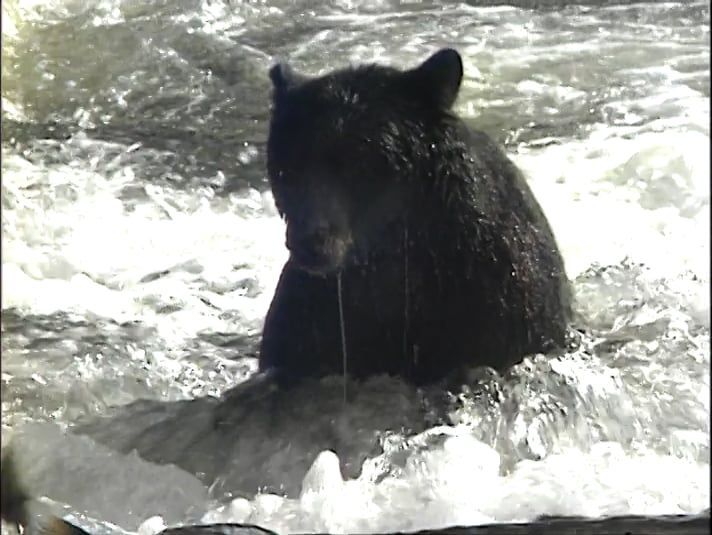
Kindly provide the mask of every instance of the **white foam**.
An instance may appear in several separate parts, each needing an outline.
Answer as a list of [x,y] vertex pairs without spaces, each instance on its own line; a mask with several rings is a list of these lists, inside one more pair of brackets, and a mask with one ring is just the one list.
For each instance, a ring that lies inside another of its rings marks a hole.
[[[211,205],[206,198],[191,214],[172,208],[164,199],[176,202],[174,195],[157,187],[147,187],[154,202],[127,214],[116,194],[123,184],[134,179],[134,173],[122,170],[111,180],[97,173],[83,172],[71,166],[39,167],[17,156],[7,155],[4,185],[18,203],[18,209],[3,211],[5,233],[3,261],[3,307],[18,307],[23,310],[46,314],[58,311],[88,312],[122,322],[139,317],[142,321],[156,325],[166,340],[178,341],[193,337],[202,330],[225,331],[225,326],[216,310],[199,299],[205,296],[223,309],[234,308],[240,311],[246,328],[258,329],[286,252],[283,247],[283,226],[270,205],[271,200],[260,195],[231,199]],[[235,276],[256,281],[262,286],[256,295],[247,295]],[[163,300],[166,306],[175,304],[180,310],[172,314],[156,315],[156,299]],[[28,197],[23,188],[34,182],[47,185],[45,192]],[[142,282],[142,277],[174,268],[175,272],[151,282]],[[58,197],[56,192],[64,188],[76,192],[78,199]],[[225,286],[236,288],[225,293]]]
[[[509,473],[500,473],[498,452],[471,437],[466,427],[450,428],[450,436],[439,448],[410,456],[401,474],[373,484],[366,473],[357,480],[342,482],[336,456],[330,452],[321,453],[305,477],[306,491],[298,501],[271,495],[259,495],[250,504],[244,499],[237,500],[230,506],[209,513],[204,519],[255,523],[279,532],[312,531],[327,530],[332,533],[392,532],[496,522],[524,522],[533,520],[542,513],[598,517],[622,514],[657,514],[661,509],[673,513],[699,513],[709,505],[709,472],[706,465],[652,452],[626,453],[619,443],[597,443],[587,452],[568,448],[541,461],[520,461]],[[229,512],[233,507],[238,510],[233,517]]]
[[667,277],[674,278],[689,270],[704,280],[709,280],[709,191],[705,184],[709,176],[709,136],[694,130],[676,130],[641,133],[630,139],[620,138],[607,129],[605,137],[594,135],[587,139],[539,149],[524,150],[514,158],[524,170],[553,228],[563,252],[570,277],[574,277],[594,263],[615,265],[625,258],[644,263]]
[[166,527],[164,520],[161,516],[157,515],[147,519],[138,527],[137,531],[137,535],[156,535],[165,529]]

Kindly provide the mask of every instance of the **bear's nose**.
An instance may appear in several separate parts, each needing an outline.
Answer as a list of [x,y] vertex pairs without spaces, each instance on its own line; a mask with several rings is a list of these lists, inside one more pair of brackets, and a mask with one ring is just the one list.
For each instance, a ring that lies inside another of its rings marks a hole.
[[328,241],[330,234],[330,226],[325,222],[311,225],[303,232],[295,232],[292,228],[287,227],[287,247],[291,250],[298,250],[308,254],[322,253]]
[[321,248],[325,245],[329,237],[330,233],[330,229],[328,225],[323,224],[311,229],[310,234],[306,236],[306,241],[312,243],[314,247]]

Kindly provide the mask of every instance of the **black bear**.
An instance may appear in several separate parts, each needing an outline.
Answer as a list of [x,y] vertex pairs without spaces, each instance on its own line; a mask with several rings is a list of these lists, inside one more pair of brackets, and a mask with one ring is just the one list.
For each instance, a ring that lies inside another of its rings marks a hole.
[[462,366],[489,366],[502,371],[531,353],[547,351],[564,345],[570,313],[570,290],[562,259],[547,220],[519,170],[487,134],[471,130],[450,110],[457,96],[463,75],[462,59],[454,49],[442,49],[411,71],[376,65],[344,68],[313,79],[298,74],[282,63],[269,71],[273,86],[273,106],[267,149],[267,169],[276,205],[286,224],[286,244],[291,254],[282,273],[265,322],[260,357],[260,370],[273,370],[284,385],[303,378],[343,373],[343,348],[349,376],[359,379],[375,374],[399,375],[417,384],[436,382]]

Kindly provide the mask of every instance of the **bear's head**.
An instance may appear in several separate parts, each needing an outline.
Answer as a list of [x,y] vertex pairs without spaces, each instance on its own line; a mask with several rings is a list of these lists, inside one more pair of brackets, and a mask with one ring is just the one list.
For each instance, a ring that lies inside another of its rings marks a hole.
[[277,208],[287,224],[286,243],[295,266],[313,273],[326,274],[340,270],[347,263],[356,262],[365,250],[370,254],[383,242],[381,237],[414,211],[412,197],[416,195],[422,178],[439,172],[432,156],[436,136],[431,133],[451,117],[449,111],[457,95],[463,75],[462,59],[453,49],[442,49],[414,69],[403,71],[388,67],[375,65],[340,70],[313,79],[294,73],[287,64],[277,64],[270,71],[273,88],[273,105],[268,144],[268,174]]

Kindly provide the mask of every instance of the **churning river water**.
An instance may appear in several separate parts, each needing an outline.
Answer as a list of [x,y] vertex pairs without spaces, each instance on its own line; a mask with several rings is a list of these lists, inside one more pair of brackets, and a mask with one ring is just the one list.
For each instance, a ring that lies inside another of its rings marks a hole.
[[[2,441],[18,440],[19,464],[35,492],[99,532],[154,531],[163,524],[203,521],[249,522],[284,531],[370,532],[533,519],[542,514],[585,515],[695,513],[708,507],[710,496],[710,186],[710,6],[703,0],[625,4],[517,0],[511,5],[439,0],[224,1],[214,0],[7,0],[2,7]],[[526,174],[557,235],[575,291],[579,347],[552,357],[532,356],[503,377],[479,369],[460,393],[423,392],[388,377],[350,386],[351,400],[342,407],[340,378],[308,383],[287,398],[267,391],[264,399],[219,397],[254,373],[260,329],[286,253],[283,227],[266,184],[264,164],[270,89],[266,71],[277,60],[289,60],[297,69],[314,75],[349,63],[376,61],[411,67],[442,45],[457,47],[465,60],[465,78],[455,111],[499,140]]]

